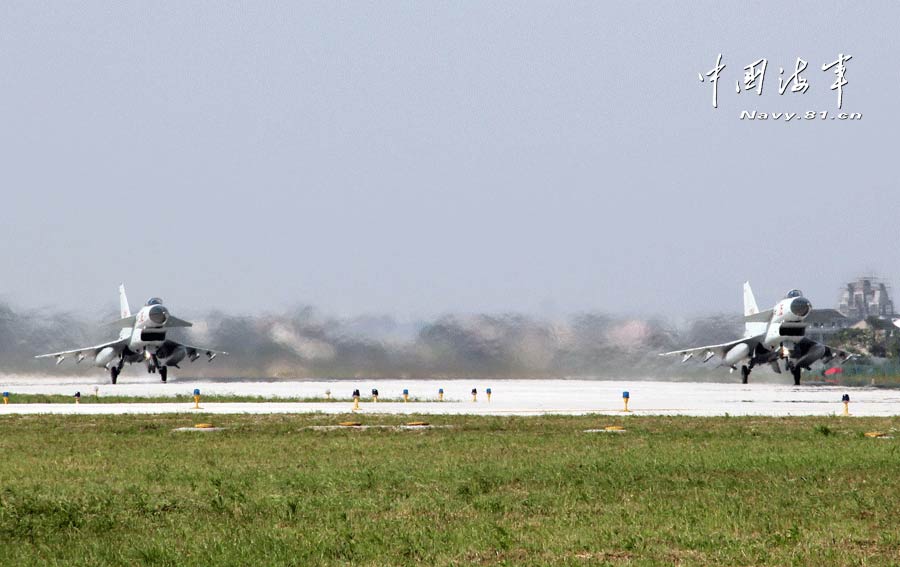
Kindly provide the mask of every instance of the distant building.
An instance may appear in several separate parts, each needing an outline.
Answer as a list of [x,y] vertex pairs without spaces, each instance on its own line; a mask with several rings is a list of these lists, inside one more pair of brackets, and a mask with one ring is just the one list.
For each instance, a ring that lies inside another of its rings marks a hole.
[[895,314],[888,286],[874,277],[859,277],[856,281],[847,284],[842,293],[838,308],[839,312],[854,323],[872,316],[882,318],[892,318]]
[[814,309],[806,319],[807,326],[805,335],[813,340],[827,343],[830,336],[844,329],[851,327],[856,322],[846,317],[838,311],[833,309]]
[[865,319],[872,317],[891,319],[895,315],[889,286],[875,277],[863,276],[843,287],[837,310],[833,309],[815,309],[807,318],[806,336],[819,342],[828,343],[832,335],[844,329],[863,329],[870,328]]

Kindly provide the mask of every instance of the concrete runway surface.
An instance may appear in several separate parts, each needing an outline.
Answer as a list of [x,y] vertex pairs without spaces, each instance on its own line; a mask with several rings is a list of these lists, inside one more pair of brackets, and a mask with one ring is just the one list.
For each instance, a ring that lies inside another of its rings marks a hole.
[[[165,399],[178,394],[190,395],[198,387],[204,395],[229,394],[277,397],[323,397],[328,389],[335,398],[349,398],[355,388],[362,392],[359,414],[463,414],[496,415],[581,414],[595,413],[622,415],[622,391],[630,392],[629,408],[633,415],[686,415],[693,416],[736,415],[787,416],[842,414],[841,395],[850,394],[850,414],[857,416],[900,416],[900,390],[812,385],[796,387],[791,385],[696,382],[558,380],[424,380],[258,381],[254,380],[196,381],[178,378],[162,385],[154,376],[132,377],[125,375],[116,386],[101,382],[102,378],[70,377],[0,376],[0,391],[12,392],[11,404],[0,407],[0,414],[113,414],[196,413],[192,403],[174,403]],[[348,413],[352,408],[351,401],[300,403],[274,401],[257,403],[201,403],[202,412],[216,414],[260,413]],[[16,393],[72,394],[81,391],[81,404],[16,404]],[[159,396],[161,401],[152,403],[91,403],[96,386],[98,396]],[[371,388],[377,388],[381,398],[400,398],[404,388],[409,390],[411,402],[370,402]],[[471,388],[478,388],[478,402],[471,402]],[[444,402],[437,402],[439,387],[445,390]],[[492,388],[492,400],[487,402],[485,388]]]

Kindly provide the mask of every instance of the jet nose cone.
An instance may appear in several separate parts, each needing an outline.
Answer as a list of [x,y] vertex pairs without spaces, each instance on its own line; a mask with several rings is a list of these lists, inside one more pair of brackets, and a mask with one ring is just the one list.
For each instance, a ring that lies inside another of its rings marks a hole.
[[812,308],[810,301],[805,298],[801,297],[797,297],[791,302],[790,307],[791,312],[795,315],[802,318],[808,315]]
[[154,305],[149,309],[148,316],[153,323],[157,325],[163,325],[166,321],[168,316],[168,312],[166,308],[160,305]]

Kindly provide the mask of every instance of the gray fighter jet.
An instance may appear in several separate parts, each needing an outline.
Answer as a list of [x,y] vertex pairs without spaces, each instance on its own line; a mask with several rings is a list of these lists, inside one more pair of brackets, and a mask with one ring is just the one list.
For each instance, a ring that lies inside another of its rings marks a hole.
[[660,354],[660,356],[681,355],[684,363],[698,354],[704,363],[717,356],[721,359],[720,366],[729,366],[732,372],[740,368],[742,383],[746,384],[754,365],[769,364],[776,373],[782,373],[781,360],[785,362],[785,367],[793,376],[795,385],[800,385],[801,369],[811,370],[810,365],[819,360],[826,364],[835,359],[843,362],[853,357],[851,353],[816,342],[805,336],[806,327],[812,320],[827,314],[825,310],[813,310],[811,302],[797,289],[790,290],[772,309],[760,312],[749,283],[744,282],[744,310],[745,330],[743,338],[720,344],[678,350]]
[[205,355],[210,362],[218,355],[228,355],[226,352],[183,344],[167,338],[167,331],[172,328],[193,326],[192,324],[172,315],[159,298],[151,298],[136,314],[132,315],[125,292],[124,285],[120,285],[119,290],[121,319],[110,325],[121,325],[118,339],[90,347],[39,355],[35,358],[55,358],[57,365],[71,355],[78,364],[87,358],[91,364],[109,370],[112,384],[116,384],[117,379],[125,364],[144,363],[149,373],[158,372],[162,382],[167,382],[168,367],[179,368],[178,364],[186,357],[192,362]]

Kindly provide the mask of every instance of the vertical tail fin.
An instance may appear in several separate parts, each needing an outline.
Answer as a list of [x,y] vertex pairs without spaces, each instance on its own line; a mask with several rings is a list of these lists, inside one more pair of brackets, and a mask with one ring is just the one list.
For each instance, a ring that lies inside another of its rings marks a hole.
[[119,289],[120,313],[120,317],[123,319],[130,317],[131,313],[126,294],[124,284],[120,284]]
[[758,306],[751,288],[749,281],[748,281],[743,284],[743,291],[744,313],[745,316],[754,315],[759,313]]
[[[745,317],[759,314],[759,309],[749,282],[744,282],[743,287],[744,313]],[[750,337],[757,336],[766,332],[768,327],[768,322],[756,321],[754,322],[745,322],[745,326],[744,337]]]

